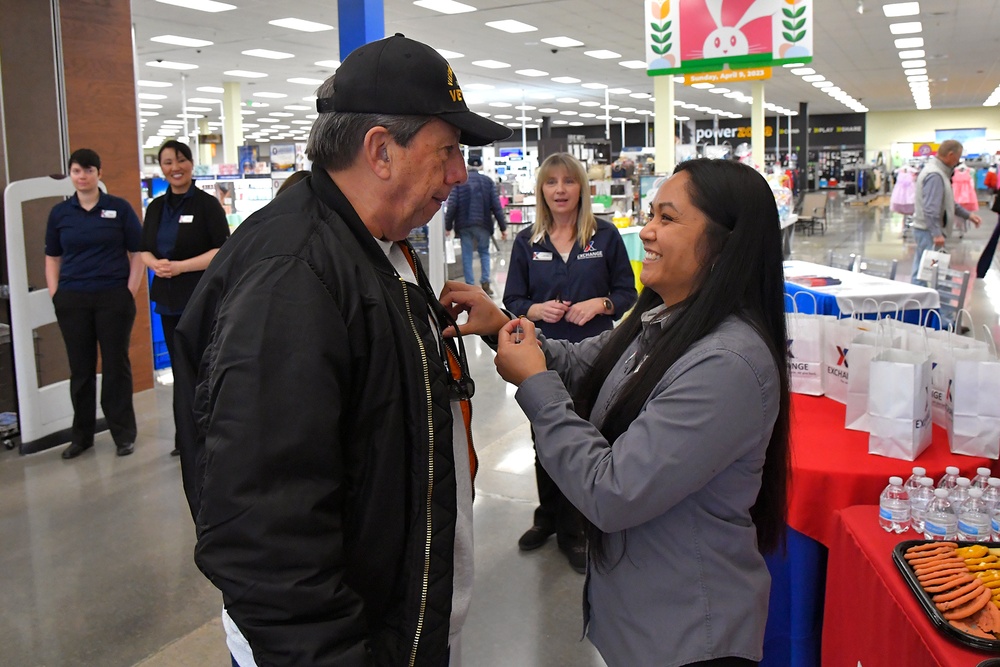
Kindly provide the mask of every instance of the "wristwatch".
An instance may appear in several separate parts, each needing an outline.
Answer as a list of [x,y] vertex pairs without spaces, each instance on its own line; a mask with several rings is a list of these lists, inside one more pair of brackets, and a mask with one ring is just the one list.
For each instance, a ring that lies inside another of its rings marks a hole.
[[607,297],[603,297],[603,303],[604,309],[606,313],[611,314],[613,310],[614,306],[612,301]]

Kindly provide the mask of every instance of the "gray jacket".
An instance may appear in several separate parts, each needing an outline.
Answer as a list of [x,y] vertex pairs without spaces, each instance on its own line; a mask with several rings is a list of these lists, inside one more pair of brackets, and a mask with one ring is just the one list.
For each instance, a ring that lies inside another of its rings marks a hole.
[[[611,331],[574,345],[561,340],[545,340],[543,347],[550,370],[523,381],[515,397],[533,425],[539,460],[569,499],[599,528],[609,535],[613,562],[625,540],[626,554],[608,573],[589,567],[585,611],[588,636],[611,667],[647,665],[669,667],[726,656],[761,660],[771,578],[756,542],[756,530],[749,513],[759,491],[765,453],[779,409],[779,376],[766,344],[748,324],[731,316],[715,331],[695,344],[668,370],[629,429],[611,447],[595,426],[575,415],[569,391],[583,378]],[[633,343],[602,387],[591,419],[601,425],[612,397],[635,364],[630,357],[638,345]]]
[[933,237],[943,236],[942,228],[951,229],[955,215],[967,220],[971,214],[963,207],[955,203],[951,180],[953,169],[942,162],[936,156],[927,162],[916,181],[915,192],[915,206],[913,228],[928,230]]

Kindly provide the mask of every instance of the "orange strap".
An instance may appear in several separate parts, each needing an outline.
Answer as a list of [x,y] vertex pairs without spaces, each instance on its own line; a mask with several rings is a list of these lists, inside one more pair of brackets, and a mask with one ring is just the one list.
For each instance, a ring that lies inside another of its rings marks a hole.
[[[478,465],[478,459],[473,442],[471,424],[471,399],[460,399],[460,405],[467,437],[469,462],[471,478],[475,481]],[[450,347],[446,345],[447,359],[447,364],[453,379],[458,380],[462,379],[462,370],[458,359]],[[415,276],[417,276],[416,261],[407,245],[400,241],[398,244]]]

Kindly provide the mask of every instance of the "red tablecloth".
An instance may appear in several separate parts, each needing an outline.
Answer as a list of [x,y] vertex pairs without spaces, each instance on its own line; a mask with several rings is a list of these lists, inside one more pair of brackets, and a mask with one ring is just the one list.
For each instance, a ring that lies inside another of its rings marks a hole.
[[853,505],[876,504],[891,475],[910,477],[912,466],[922,466],[935,481],[943,474],[946,466],[959,466],[964,476],[973,477],[977,467],[993,467],[994,462],[989,459],[950,454],[946,432],[938,426],[933,427],[933,443],[915,462],[910,462],[868,454],[868,433],[844,429],[846,406],[828,398],[792,394],[792,415],[791,438],[792,466],[788,523],[791,527],[829,547],[834,531],[834,515],[836,511]]
[[1000,655],[969,648],[946,636],[935,628],[892,561],[892,549],[901,541],[919,538],[911,531],[898,535],[885,532],[878,524],[878,506],[868,505],[847,508],[838,512],[830,545],[822,637],[822,665],[834,667],[854,667],[860,664],[864,667],[973,667],[986,658]]

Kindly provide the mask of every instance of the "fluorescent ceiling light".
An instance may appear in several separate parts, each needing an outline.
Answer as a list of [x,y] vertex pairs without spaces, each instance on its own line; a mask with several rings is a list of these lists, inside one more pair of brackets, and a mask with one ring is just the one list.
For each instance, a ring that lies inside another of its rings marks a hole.
[[141,111],[139,112],[140,116],[159,116],[158,112],[152,111]]
[[234,77],[251,78],[261,78],[269,76],[265,73],[237,69],[233,70],[224,71],[223,74]]
[[737,99],[741,98],[743,94],[737,91],[733,91],[733,92],[726,93],[725,92],[724,97],[732,99]]
[[565,36],[542,38],[540,41],[549,45],[561,48],[569,48],[582,46],[585,44],[578,40]]
[[922,68],[926,67],[926,60],[912,60],[904,61],[901,63],[904,69],[913,68]]
[[211,107],[190,106],[186,106],[184,110],[191,112],[205,113],[214,111]]
[[221,94],[225,92],[225,89],[222,87],[206,86],[195,88],[199,92]]
[[724,94],[729,92],[731,91],[727,88],[721,87],[715,87],[711,89],[710,88],[710,92],[714,94]]
[[889,26],[891,34],[896,35],[914,34],[922,31],[922,24],[918,21],[914,22],[908,22],[891,24]]
[[553,82],[565,84],[572,84],[579,83],[581,80],[577,78],[566,76],[561,76],[557,77],[554,77],[551,79]]
[[202,114],[182,113],[177,115],[178,118],[198,119],[206,117]]
[[602,115],[596,116],[597,121],[598,120],[610,120],[612,116],[604,114],[606,115]]
[[216,104],[221,103],[221,100],[212,98],[203,98],[198,97],[194,98],[189,98],[188,101],[189,103],[204,104]]
[[593,82],[588,82],[590,83],[584,83],[580,86],[588,89],[601,90],[608,88],[606,84]]
[[461,53],[444,49],[435,49],[443,58],[449,60],[457,59],[465,57],[463,53]]
[[579,99],[571,97],[561,97],[556,99],[557,102],[571,104],[579,103],[580,101]]
[[905,75],[916,75],[927,74],[927,68],[914,68],[912,69],[905,69],[904,72]]
[[185,63],[163,60],[154,60],[146,63],[147,66],[166,69],[179,70],[185,70],[198,69],[197,65]]
[[551,108],[540,108],[538,113],[558,113],[559,109]]
[[251,95],[254,97],[277,99],[288,97],[287,95],[282,93],[270,92],[255,92]]
[[285,105],[283,108],[287,110],[296,111],[301,111],[310,110],[313,108],[308,106],[302,105],[298,105],[294,104],[292,105]]
[[497,101],[494,102],[490,102],[488,106],[499,108],[508,108],[513,106],[510,102]]
[[416,0],[413,4],[420,7],[446,14],[453,14],[466,13],[476,11],[475,7],[451,0]]
[[597,114],[586,112],[579,114],[579,117],[584,118],[595,118]]
[[637,60],[629,60],[620,62],[619,61],[619,65],[629,69],[643,69],[647,68],[647,64],[645,61]]
[[600,105],[602,109],[609,110],[618,110],[620,106],[612,104],[611,104],[608,104],[604,105]]
[[888,18],[892,18],[917,15],[920,13],[919,2],[900,2],[902,3],[885,4],[882,8],[884,15]]
[[623,57],[620,54],[606,49],[602,49],[598,50],[585,51],[583,54],[596,59],[610,59]]
[[515,109],[522,111],[532,111],[537,109],[537,107],[529,105],[517,105],[519,106],[515,106]]
[[574,116],[578,115],[578,112],[571,110],[561,110],[559,115]]
[[506,63],[494,60],[480,60],[478,61],[474,61],[470,64],[480,67],[491,69],[499,69],[511,67],[508,63]]
[[701,82],[699,83],[691,84],[691,88],[702,89],[709,89],[714,88],[714,84],[706,82]]
[[612,88],[607,90],[609,94],[616,94],[623,95],[631,93],[631,89],[621,88]]
[[804,67],[805,63],[788,63],[783,65],[783,67],[788,69]]
[[595,101],[582,101],[584,102],[580,102],[580,106],[587,107],[595,107],[600,106],[600,103]]
[[269,22],[270,25],[305,32],[318,32],[332,30],[333,26],[322,23],[295,18],[284,18],[270,21]]
[[802,81],[813,83],[811,82],[816,82],[825,80],[825,76],[817,74],[807,75],[802,77]]
[[569,123],[569,121],[558,119],[552,121],[554,125],[565,125]]
[[143,100],[160,100],[168,98],[166,95],[150,93],[138,93],[137,95],[138,99]]
[[269,123],[276,123],[280,122],[279,119],[264,117],[266,118],[262,118],[258,119],[258,122]]
[[801,76],[807,75],[811,75],[816,73],[814,69],[806,67],[804,68],[800,68],[792,69],[791,72],[796,75]]
[[156,0],[160,3],[184,8],[213,13],[227,11],[237,9],[237,7],[228,3],[218,2],[214,0]]
[[478,83],[471,83],[464,86],[465,91],[493,90],[495,86],[490,84]]
[[651,97],[651,94],[642,92],[636,92],[629,94],[629,98],[630,97],[637,99],[647,99]]
[[902,59],[920,59],[925,57],[925,51],[921,49],[915,50],[908,50],[899,52],[899,57]]
[[274,117],[283,117],[281,118],[293,117],[294,115],[293,113],[276,111],[273,111],[269,114]]
[[300,77],[295,77],[286,79],[287,82],[296,84],[317,86],[323,83],[323,80],[310,78]]
[[213,45],[213,41],[204,40],[173,35],[163,35],[151,37],[150,41],[178,46],[195,48]]
[[293,58],[295,54],[265,49],[251,49],[242,51],[241,53],[248,56],[267,59],[278,60]]
[[818,88],[823,89],[831,87],[835,84],[829,81],[818,81],[811,84]]
[[907,77],[908,82],[920,82],[929,81],[929,77],[926,75],[915,75]]
[[548,72],[543,71],[535,69],[524,69],[522,70],[516,70],[515,74],[516,73],[524,76],[533,77],[547,76]]
[[156,81],[150,80],[138,80],[137,85],[141,87],[160,88],[170,87],[174,85],[169,82]]
[[339,60],[323,60],[314,62],[316,66],[335,69],[339,67],[341,63]]
[[637,110],[633,107],[623,107],[618,111],[625,113],[631,113],[636,111]]
[[924,39],[921,37],[914,37],[912,38],[901,38],[894,41],[895,48],[900,49],[907,49],[924,48]]
[[489,27],[510,33],[520,33],[536,31],[536,27],[519,21],[507,19],[508,20],[495,21],[491,21],[484,24]]

